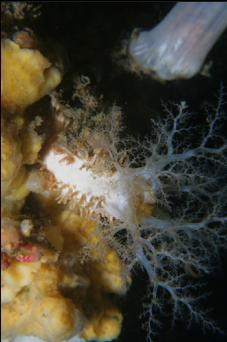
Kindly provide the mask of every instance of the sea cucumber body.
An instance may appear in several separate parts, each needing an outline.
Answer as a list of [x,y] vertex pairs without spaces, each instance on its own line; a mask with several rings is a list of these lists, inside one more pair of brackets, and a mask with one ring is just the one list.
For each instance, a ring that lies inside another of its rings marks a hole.
[[[73,155],[65,149],[61,148],[51,148],[43,160],[44,167],[55,177],[57,188],[61,190],[61,200],[63,201],[71,198],[71,202],[74,201],[91,211],[96,211],[96,212],[115,219],[123,220],[127,217],[133,216],[135,202],[138,197],[147,202],[152,202],[150,187],[147,187],[144,179],[136,177],[133,169],[126,168],[121,171],[116,171],[111,175],[104,173],[101,175],[96,174],[88,165],[87,161]],[[150,192],[150,196],[146,195]]]

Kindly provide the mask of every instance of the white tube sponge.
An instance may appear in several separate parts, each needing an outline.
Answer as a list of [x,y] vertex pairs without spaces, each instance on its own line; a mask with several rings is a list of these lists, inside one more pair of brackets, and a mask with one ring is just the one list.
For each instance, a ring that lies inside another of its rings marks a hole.
[[156,27],[149,31],[143,31],[139,33],[138,37],[132,39],[130,43],[129,50],[134,62],[145,72],[154,72],[155,76],[162,80],[172,80],[180,78],[191,78],[200,70],[208,53],[227,26],[227,2],[178,2],[173,8],[167,16]]

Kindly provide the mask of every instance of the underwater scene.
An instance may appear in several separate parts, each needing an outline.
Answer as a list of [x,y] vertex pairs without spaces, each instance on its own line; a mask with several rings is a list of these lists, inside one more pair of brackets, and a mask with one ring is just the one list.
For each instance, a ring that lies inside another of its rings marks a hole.
[[139,342],[226,341],[227,327],[227,112],[227,2],[104,2],[98,1],[8,2],[1,2],[1,328],[1,342]]

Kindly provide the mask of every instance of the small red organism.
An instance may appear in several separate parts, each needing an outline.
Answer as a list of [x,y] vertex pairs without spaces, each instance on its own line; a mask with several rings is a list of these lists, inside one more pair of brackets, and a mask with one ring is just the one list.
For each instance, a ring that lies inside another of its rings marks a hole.
[[41,256],[40,250],[39,250],[37,246],[33,245],[32,243],[28,243],[28,244],[23,245],[20,250],[20,253],[21,254],[17,255],[15,259],[20,262],[34,262],[39,260]]

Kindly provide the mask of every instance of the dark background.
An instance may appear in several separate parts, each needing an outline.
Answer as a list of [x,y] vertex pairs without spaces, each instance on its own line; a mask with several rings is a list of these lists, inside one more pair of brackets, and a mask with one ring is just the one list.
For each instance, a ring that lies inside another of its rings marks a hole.
[[[120,47],[121,42],[129,36],[133,29],[137,28],[148,29],[154,27],[168,12],[174,6],[174,2],[110,2],[44,2],[42,10],[42,16],[36,20],[27,20],[27,25],[35,31],[50,49],[58,51],[64,61],[65,69],[65,76],[61,86],[64,90],[66,98],[72,89],[72,75],[85,75],[90,77],[94,90],[98,95],[103,94],[106,103],[110,105],[115,103],[121,107],[124,114],[124,120],[128,133],[142,135],[149,133],[149,121],[152,116],[161,115],[161,100],[179,102],[185,99],[192,111],[199,111],[205,101],[214,101],[222,82],[227,88],[227,31],[223,34],[208,56],[207,61],[212,60],[211,78],[198,75],[190,80],[173,81],[162,84],[146,76],[141,78],[125,70],[115,63],[112,58],[113,51]],[[142,331],[139,318],[142,308],[142,299],[146,286],[146,279],[142,273],[138,271],[128,295],[121,300],[120,304],[124,313],[124,319],[123,330],[117,342],[125,342],[134,341],[141,342],[145,341],[146,334]],[[212,276],[206,278],[208,292],[212,293],[207,301],[207,306],[213,308],[212,317],[220,323],[220,327],[227,330],[227,259],[226,256],[223,260],[223,270]],[[163,324],[160,335],[155,339],[156,342],[185,341],[225,341],[227,337],[215,335],[210,332],[203,335],[200,329],[193,325],[189,332],[181,323],[177,323],[173,331],[169,330],[168,319]]]

